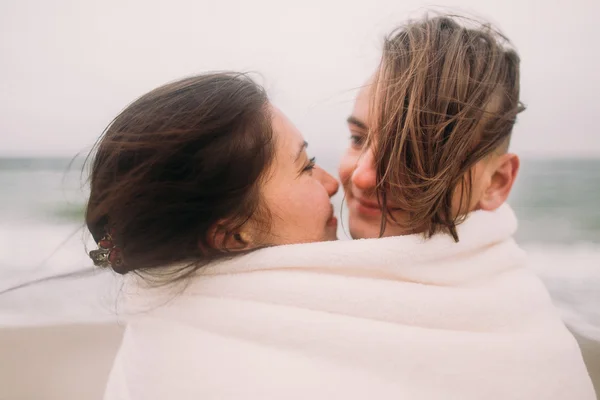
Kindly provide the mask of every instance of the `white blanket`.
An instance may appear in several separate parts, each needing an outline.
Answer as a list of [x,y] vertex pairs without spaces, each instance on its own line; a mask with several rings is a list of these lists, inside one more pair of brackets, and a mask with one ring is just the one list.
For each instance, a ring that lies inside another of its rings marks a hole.
[[283,246],[266,249],[205,268],[181,292],[167,288],[151,289],[137,279],[130,278],[124,289],[128,326],[110,378],[105,400],[301,399],[522,400],[595,400],[595,395],[576,342],[563,325],[539,279],[525,267],[525,255],[511,238],[516,229],[516,219],[507,205],[495,212],[474,212],[459,228],[460,244],[443,234],[427,240],[417,235],[390,238]]

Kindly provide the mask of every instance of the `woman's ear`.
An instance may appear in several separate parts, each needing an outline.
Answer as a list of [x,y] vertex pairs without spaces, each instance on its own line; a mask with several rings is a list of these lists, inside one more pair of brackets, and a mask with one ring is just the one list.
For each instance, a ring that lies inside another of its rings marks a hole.
[[491,162],[486,173],[489,174],[489,182],[480,200],[480,209],[491,211],[500,207],[508,198],[516,178],[520,165],[520,161],[517,155],[509,153],[500,156],[495,160]]
[[208,244],[212,248],[232,252],[249,250],[252,246],[251,242],[247,233],[243,231],[243,227],[236,230],[232,231],[222,222],[214,225],[209,231],[206,239]]

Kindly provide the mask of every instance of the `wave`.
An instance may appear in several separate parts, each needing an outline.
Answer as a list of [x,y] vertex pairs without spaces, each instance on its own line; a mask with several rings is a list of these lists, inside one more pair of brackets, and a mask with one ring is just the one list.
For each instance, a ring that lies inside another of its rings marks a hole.
[[527,252],[530,266],[543,281],[551,295],[553,301],[559,310],[566,324],[577,333],[590,339],[600,341],[600,289],[600,245],[588,242],[582,242],[569,246],[557,246],[540,243],[528,245],[524,247]]

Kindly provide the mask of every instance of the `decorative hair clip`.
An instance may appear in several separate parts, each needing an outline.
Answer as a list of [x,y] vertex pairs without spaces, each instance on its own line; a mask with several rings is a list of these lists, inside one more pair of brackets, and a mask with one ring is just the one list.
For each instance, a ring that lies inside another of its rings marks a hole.
[[121,250],[113,243],[114,228],[105,228],[105,234],[99,242],[97,243],[99,248],[97,250],[93,250],[88,253],[96,266],[105,267],[113,267],[113,268],[122,266]]

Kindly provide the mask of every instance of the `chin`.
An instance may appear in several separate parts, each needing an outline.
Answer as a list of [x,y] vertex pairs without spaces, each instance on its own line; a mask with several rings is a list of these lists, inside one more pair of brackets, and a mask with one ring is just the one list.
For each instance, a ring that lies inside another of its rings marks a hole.
[[[364,218],[359,214],[350,213],[349,218],[349,230],[350,236],[354,239],[370,239],[383,237],[402,236],[411,234],[418,230],[410,230],[390,220],[387,221],[385,230],[382,236],[380,235],[381,227],[381,218]],[[397,220],[404,221],[405,219],[401,213],[394,216]]]
[[380,223],[368,223],[365,221],[355,219],[350,216],[349,223],[349,228],[350,236],[354,239],[363,239],[378,238],[380,235]]

